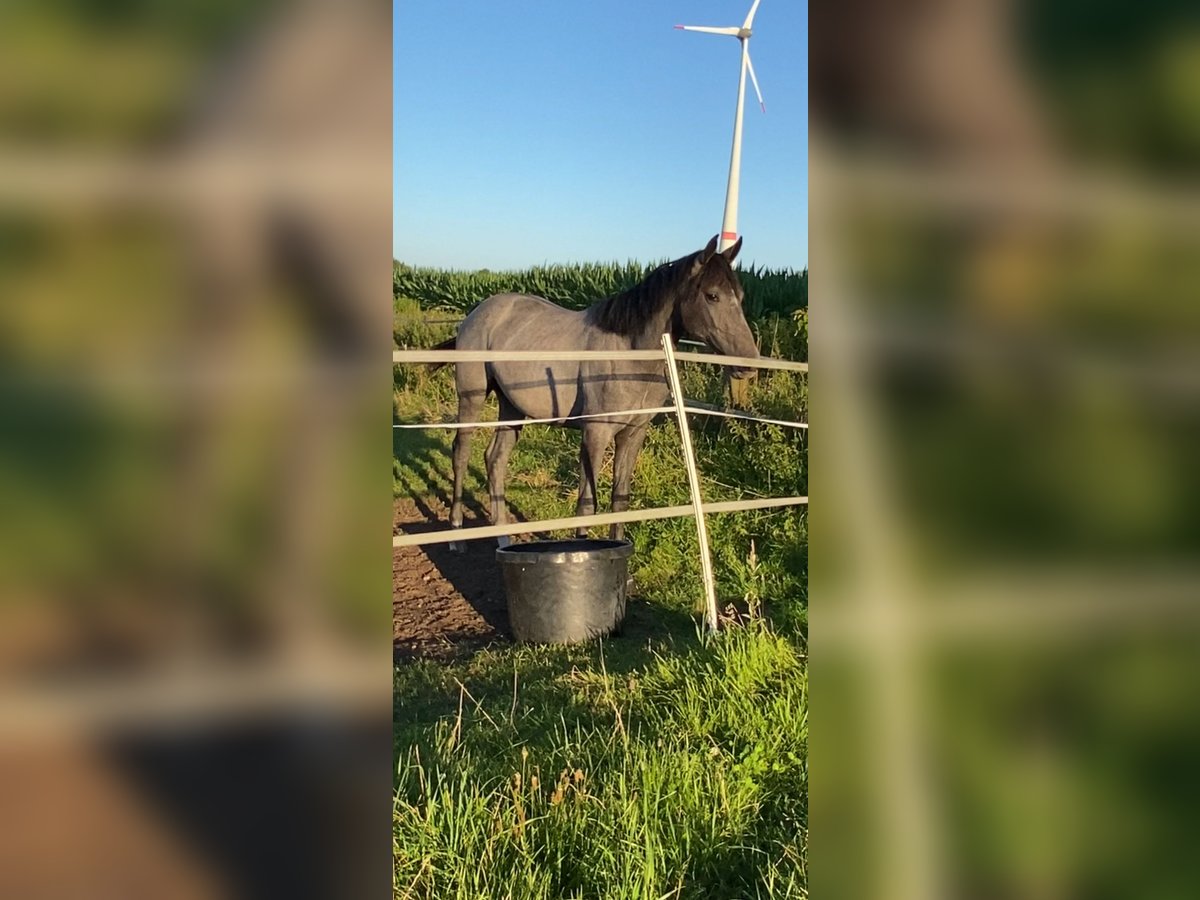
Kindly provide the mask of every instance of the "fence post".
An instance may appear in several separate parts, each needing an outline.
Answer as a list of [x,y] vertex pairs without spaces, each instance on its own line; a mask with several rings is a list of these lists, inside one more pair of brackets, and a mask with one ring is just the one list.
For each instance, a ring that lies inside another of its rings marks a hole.
[[709,548],[699,477],[695,461],[684,397],[679,378],[671,336],[665,333],[661,338],[666,359],[668,378],[675,405],[698,535],[701,567],[707,607],[707,623],[710,631],[716,631],[718,626],[718,613],[714,579]]
[[736,378],[726,372],[725,381],[732,406],[738,409],[750,409],[750,389],[751,385],[757,377],[757,371]]

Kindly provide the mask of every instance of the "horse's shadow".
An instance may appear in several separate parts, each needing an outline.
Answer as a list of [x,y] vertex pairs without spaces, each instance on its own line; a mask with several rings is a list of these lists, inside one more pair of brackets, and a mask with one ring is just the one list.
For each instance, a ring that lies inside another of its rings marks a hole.
[[[447,543],[430,543],[416,548],[490,628],[491,637],[481,636],[477,629],[443,630],[436,635],[437,655],[453,646],[456,653],[471,651],[495,639],[512,640],[501,567],[496,558],[497,541],[493,538],[462,541],[457,551]],[[394,525],[398,534],[430,534],[449,530],[450,488],[450,461],[445,439],[422,430],[395,430],[394,454],[400,474],[398,497],[406,508]],[[618,634],[641,641],[648,639],[684,639],[695,630],[691,617],[645,602],[631,583],[625,621]],[[464,495],[464,528],[490,524],[490,517],[478,499],[468,490]],[[508,506],[511,522],[531,522],[523,510],[509,499]],[[424,655],[431,651],[406,646],[397,650],[398,658]],[[472,465],[468,478],[478,485],[486,485],[484,473]],[[551,536],[537,531],[533,521],[527,537],[534,539]]]
[[[400,498],[410,503],[419,517],[410,515],[396,522],[395,529],[402,534],[428,534],[449,529],[450,489],[450,460],[444,440],[431,436],[426,431],[395,429],[392,453],[397,465]],[[448,543],[425,544],[419,548],[440,574],[467,602],[495,633],[504,637],[511,636],[500,568],[495,556],[496,540],[488,539],[461,542],[459,550],[452,549]],[[471,490],[464,493],[464,528],[490,524],[488,513]],[[523,522],[529,519],[518,506],[508,501],[511,521]],[[486,486],[486,474],[472,464],[468,472],[469,479]]]
[[[494,540],[476,540],[464,543],[462,550],[455,550],[445,543],[423,545],[419,549],[438,572],[471,607],[497,636],[511,637],[501,571],[495,556],[496,544]],[[399,523],[398,530],[405,534],[422,534],[441,531],[447,526],[444,520],[436,521]],[[437,636],[454,642],[477,635],[458,634],[450,630]],[[432,511],[425,507],[427,514],[431,515]]]

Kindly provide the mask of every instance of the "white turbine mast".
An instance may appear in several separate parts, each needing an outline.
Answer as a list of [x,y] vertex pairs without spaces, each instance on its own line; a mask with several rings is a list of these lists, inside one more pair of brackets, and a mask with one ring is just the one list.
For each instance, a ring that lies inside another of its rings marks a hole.
[[737,215],[744,102],[746,75],[748,71],[762,110],[765,114],[765,106],[749,54],[749,40],[752,34],[751,28],[754,17],[761,0],[754,1],[741,27],[716,27],[676,25],[676,29],[737,37],[740,43],[741,51],[740,72],[729,173],[719,249],[724,250],[737,240]]

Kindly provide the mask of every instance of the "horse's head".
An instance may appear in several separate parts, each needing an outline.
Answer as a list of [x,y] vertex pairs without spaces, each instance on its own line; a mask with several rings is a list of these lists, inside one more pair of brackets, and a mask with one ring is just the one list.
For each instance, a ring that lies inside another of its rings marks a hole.
[[[757,345],[743,313],[742,304],[744,292],[732,264],[741,247],[741,239],[722,252],[716,252],[718,238],[714,236],[707,246],[693,258],[692,274],[678,303],[678,316],[683,332],[693,339],[705,342],[720,354],[754,358],[759,356]],[[746,369],[734,368],[735,374],[745,374]]]

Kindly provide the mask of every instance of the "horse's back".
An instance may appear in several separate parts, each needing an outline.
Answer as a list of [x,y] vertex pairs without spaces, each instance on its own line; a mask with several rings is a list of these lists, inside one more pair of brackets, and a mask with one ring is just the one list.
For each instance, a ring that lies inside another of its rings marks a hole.
[[512,293],[495,294],[481,302],[466,318],[460,328],[456,346],[460,349],[541,349],[561,346],[565,349],[574,349],[573,343],[581,338],[582,315],[559,306],[544,298],[532,295]]
[[[586,348],[586,324],[581,313],[565,309],[543,298],[527,294],[506,293],[491,296],[479,304],[463,321],[456,340],[456,348],[462,350],[577,350]],[[487,363],[473,372],[459,366],[459,389],[479,387],[475,382],[485,375],[489,385],[500,390],[524,415],[535,418],[567,416],[575,412],[578,403],[579,361],[570,359],[546,361],[500,361]]]

